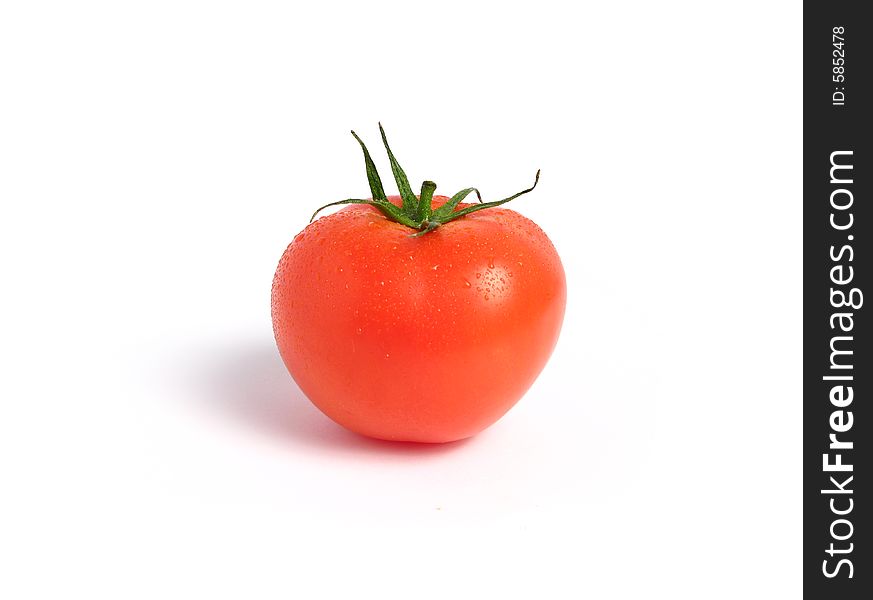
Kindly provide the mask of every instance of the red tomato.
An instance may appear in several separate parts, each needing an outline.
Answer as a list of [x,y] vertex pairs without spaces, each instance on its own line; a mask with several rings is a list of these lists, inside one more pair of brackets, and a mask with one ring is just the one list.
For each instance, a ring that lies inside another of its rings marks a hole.
[[[390,219],[374,206],[352,205],[312,223],[294,239],[283,254],[273,281],[272,319],[279,350],[287,368],[306,396],[331,419],[355,432],[380,439],[425,442],[447,442],[472,436],[495,422],[519,400],[542,370],[557,341],[566,303],[565,275],[555,248],[539,226],[512,210],[492,208],[465,215],[412,238],[413,229]],[[433,210],[450,200],[442,195],[433,199]],[[385,198],[395,206],[402,207],[402,198]],[[458,204],[456,210],[478,205]]]

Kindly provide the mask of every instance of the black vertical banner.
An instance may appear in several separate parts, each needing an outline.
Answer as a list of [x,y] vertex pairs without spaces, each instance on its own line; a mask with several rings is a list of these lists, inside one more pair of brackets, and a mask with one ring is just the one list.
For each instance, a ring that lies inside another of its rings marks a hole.
[[873,232],[873,156],[870,152],[873,116],[873,99],[871,95],[873,23],[861,16],[871,7],[865,3],[818,1],[804,3],[803,84],[804,335],[803,369],[804,505],[804,589],[809,598],[848,599],[873,598],[873,537],[870,533],[873,495],[870,447],[873,443],[873,361],[870,350],[873,339],[873,301],[871,243]]

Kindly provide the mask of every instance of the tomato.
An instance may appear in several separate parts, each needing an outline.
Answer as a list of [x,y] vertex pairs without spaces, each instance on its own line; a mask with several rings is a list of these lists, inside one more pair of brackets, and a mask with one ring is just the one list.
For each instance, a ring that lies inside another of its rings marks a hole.
[[[552,243],[537,225],[514,211],[489,205],[458,203],[442,195],[431,198],[426,181],[421,196],[414,196],[398,181],[403,196],[384,196],[376,173],[375,195],[370,201],[345,202],[353,205],[311,223],[287,247],[276,271],[272,292],[272,317],[276,340],[284,363],[304,394],[331,419],[355,432],[380,439],[423,442],[447,442],[472,436],[495,422],[521,398],[544,367],[556,343],[565,311],[566,285],[561,261]],[[424,196],[430,211],[404,213],[415,222],[416,214],[440,219],[440,206],[451,206],[451,213],[443,211],[444,223],[421,218],[414,228],[395,220],[373,201],[385,201],[398,211],[406,204],[421,203]],[[472,208],[471,212],[453,220],[446,216]],[[371,159],[362,143],[370,175]]]

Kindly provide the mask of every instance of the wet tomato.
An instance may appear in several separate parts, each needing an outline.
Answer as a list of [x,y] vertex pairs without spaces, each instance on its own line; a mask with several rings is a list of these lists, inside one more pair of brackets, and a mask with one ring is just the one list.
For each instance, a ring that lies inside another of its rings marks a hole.
[[557,341],[566,303],[566,283],[561,261],[552,243],[538,226],[516,212],[498,206],[530,190],[498,202],[462,204],[473,188],[451,197],[433,196],[434,184],[426,181],[419,196],[413,194],[382,133],[401,196],[386,197],[374,165],[362,141],[373,198],[335,203],[351,205],[313,222],[288,245],[276,271],[272,292],[272,318],[277,344],[286,366],[305,395],[331,419],[353,431],[380,439],[425,442],[447,442],[472,436],[495,422],[523,396],[545,365]]

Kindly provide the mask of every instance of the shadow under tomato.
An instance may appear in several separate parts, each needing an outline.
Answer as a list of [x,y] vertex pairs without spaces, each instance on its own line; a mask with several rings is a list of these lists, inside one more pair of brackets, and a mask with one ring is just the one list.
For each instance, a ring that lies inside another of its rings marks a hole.
[[291,445],[305,444],[329,451],[378,454],[392,456],[418,456],[448,453],[470,441],[464,440],[443,444],[431,444],[383,441],[365,437],[346,430],[321,413],[304,395],[286,369],[274,345],[265,343],[257,346],[246,346],[212,354],[200,374],[209,404],[242,425]]

